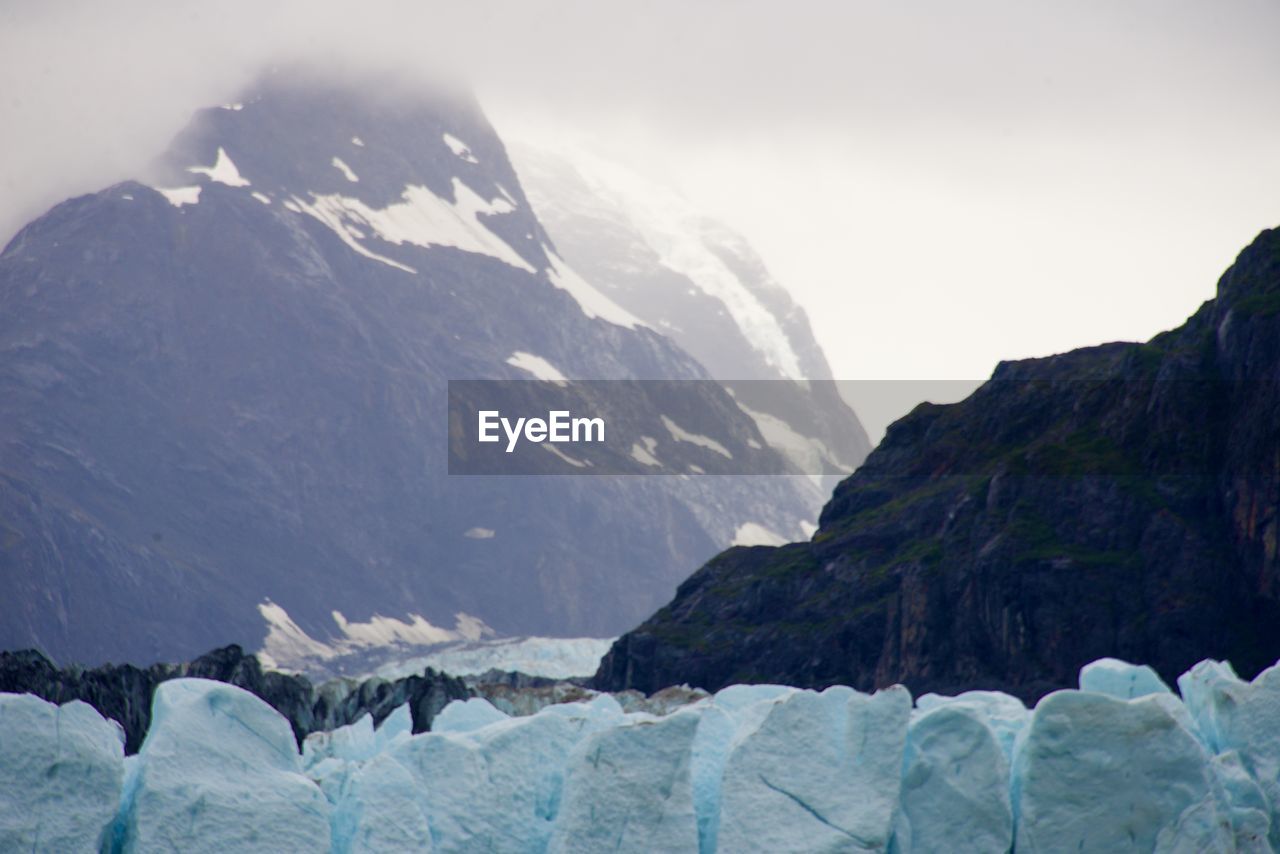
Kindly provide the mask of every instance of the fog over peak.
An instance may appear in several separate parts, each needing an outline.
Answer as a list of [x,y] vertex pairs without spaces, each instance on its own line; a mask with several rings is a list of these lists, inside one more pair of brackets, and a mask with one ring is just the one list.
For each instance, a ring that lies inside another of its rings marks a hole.
[[596,4],[583,2],[454,4],[391,2],[366,6],[289,2],[264,5],[232,1],[216,5],[123,3],[0,6],[0,70],[11,84],[0,104],[0,241],[60,199],[141,174],[197,108],[230,100],[264,68],[305,60],[340,74],[373,70],[412,86],[445,78],[466,80],[503,136],[538,139],[570,131],[601,152],[662,181],[747,235],[778,278],[808,310],[838,377],[985,376],[998,359],[1042,354],[1114,338],[1140,338],[1177,323],[1210,293],[1207,286],[1257,230],[1280,222],[1280,118],[1269,107],[1280,84],[1280,6],[1260,0],[1208,5],[1190,2],[1078,3],[1057,8],[1013,2],[894,4],[865,2]]

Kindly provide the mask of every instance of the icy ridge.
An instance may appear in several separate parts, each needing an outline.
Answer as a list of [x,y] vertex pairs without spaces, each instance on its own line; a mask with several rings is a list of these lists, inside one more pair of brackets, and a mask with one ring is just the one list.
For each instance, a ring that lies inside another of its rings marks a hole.
[[1275,851],[1280,786],[1280,664],[1245,682],[1224,662],[1204,661],[1178,679],[1179,697],[1148,668],[1106,658],[1082,669],[1080,690],[1054,691],[1029,710],[1014,698],[994,692],[912,698],[901,685],[866,694],[839,685],[820,692],[768,685],[735,685],[661,715],[626,711],[611,694],[547,707],[530,716],[510,717],[480,698],[454,702],[439,715],[433,731],[412,736],[407,706],[374,727],[368,717],[333,732],[312,734],[299,752],[284,719],[251,694],[226,684],[191,678],[164,683],[155,695],[153,725],[137,757],[123,758],[119,731],[82,702],[56,706],[26,695],[0,695],[0,850],[156,850],[481,850],[502,852],[673,851]]

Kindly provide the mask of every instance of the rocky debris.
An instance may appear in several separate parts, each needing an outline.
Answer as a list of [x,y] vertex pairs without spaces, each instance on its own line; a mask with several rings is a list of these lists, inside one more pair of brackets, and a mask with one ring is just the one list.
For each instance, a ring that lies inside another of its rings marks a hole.
[[0,652],[0,693],[28,693],[57,704],[79,699],[124,728],[126,752],[137,753],[151,723],[154,693],[161,684],[177,678],[200,678],[237,686],[262,699],[288,721],[299,745],[309,733],[335,729],[368,714],[379,723],[398,707],[408,704],[414,732],[427,731],[434,716],[451,701],[471,696],[462,680],[432,671],[391,681],[375,678],[363,681],[339,680],[315,687],[305,678],[263,669],[255,656],[246,654],[239,646],[232,645],[212,651],[186,664],[157,664],[142,668],[131,665],[106,665],[95,668],[58,668],[38,651]]

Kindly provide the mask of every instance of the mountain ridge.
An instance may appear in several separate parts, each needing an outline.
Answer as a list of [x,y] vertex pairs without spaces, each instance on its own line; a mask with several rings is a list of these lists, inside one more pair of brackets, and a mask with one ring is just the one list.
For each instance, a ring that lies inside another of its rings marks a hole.
[[1168,680],[1206,656],[1226,658],[1250,676],[1280,656],[1280,565],[1276,547],[1280,513],[1280,229],[1262,231],[1221,278],[1217,292],[1183,326],[1142,343],[1113,343],[1034,360],[1001,363],[987,383],[957,405],[922,404],[894,424],[861,468],[836,488],[811,542],[723,552],[681,585],[674,600],[615,644],[595,677],[598,687],[649,690],[683,681],[712,691],[732,681],[774,681],[814,688],[843,682],[863,690],[900,682],[917,692],[993,688],[1031,699],[1067,685],[1082,663],[1106,656],[1147,661]]
[[[739,233],[696,209],[680,193],[571,143],[555,150],[518,141],[511,148],[528,193],[565,258],[618,304],[686,349],[731,391],[768,440],[804,472],[852,472],[865,458],[872,446],[857,416],[843,399],[805,311],[771,275],[764,262]],[[830,474],[820,482],[825,495],[839,480]]]

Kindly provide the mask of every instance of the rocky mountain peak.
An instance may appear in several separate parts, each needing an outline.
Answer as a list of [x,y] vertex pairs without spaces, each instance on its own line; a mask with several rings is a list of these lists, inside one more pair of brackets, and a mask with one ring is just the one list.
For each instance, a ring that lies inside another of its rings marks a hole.
[[1220,317],[1228,311],[1237,310],[1247,314],[1275,314],[1280,311],[1280,227],[1263,231],[1240,253],[1235,262],[1218,281],[1215,314]]
[[444,88],[412,88],[374,76],[336,76],[307,68],[293,67],[265,73],[231,103],[198,111],[158,161],[153,182],[173,204],[195,203],[200,192],[233,190],[251,195],[266,205],[279,204],[321,220],[358,252],[396,266],[410,266],[393,247],[404,244],[451,245],[488,254],[533,272],[548,269],[551,244],[531,208],[501,141],[471,94]]

